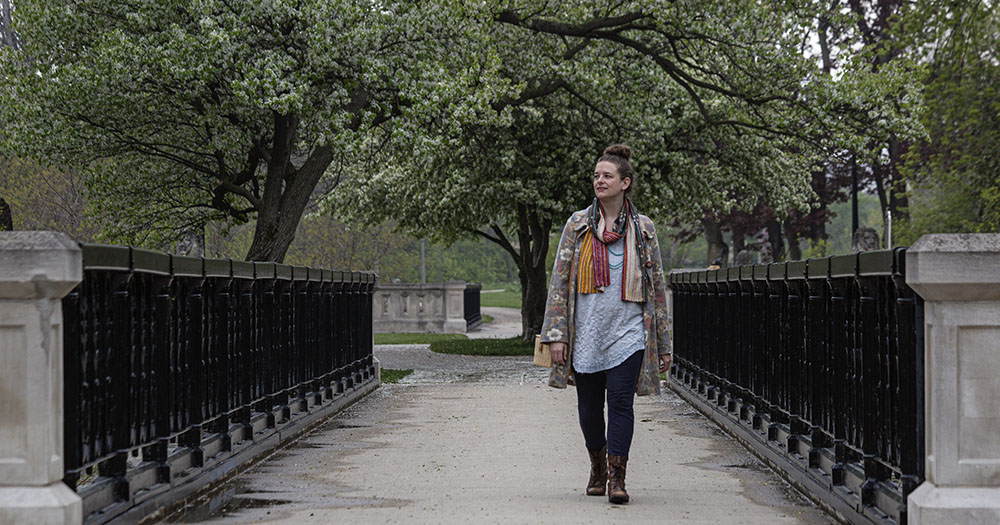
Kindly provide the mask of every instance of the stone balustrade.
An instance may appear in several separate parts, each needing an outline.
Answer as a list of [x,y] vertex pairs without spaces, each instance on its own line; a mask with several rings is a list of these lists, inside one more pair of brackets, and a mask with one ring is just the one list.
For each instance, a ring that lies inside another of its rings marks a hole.
[[62,481],[64,475],[63,362],[63,334],[61,301],[82,279],[81,251],[77,244],[63,234],[51,232],[1,232],[0,237],[0,523],[71,524],[82,522],[82,499]]
[[448,281],[444,283],[426,284],[398,283],[378,283],[375,289],[373,304],[373,313],[374,333],[399,332],[466,333],[466,322],[464,308],[464,291],[466,287],[465,281]]
[[971,235],[927,235],[918,240],[907,252],[907,284],[924,298],[925,350],[925,415],[926,479],[908,498],[909,524],[943,524],[1000,523],[1000,234]]
[[[924,411],[926,458],[926,480],[908,496],[907,522],[911,524],[952,523],[1000,523],[1000,234],[980,235],[929,235],[923,237],[906,252],[906,283],[924,299]],[[63,324],[61,300],[82,278],[81,252],[77,244],[62,234],[47,232],[0,232],[0,523],[62,524],[82,522],[82,499],[62,481],[64,473]],[[374,290],[373,314],[375,331],[466,332],[463,281],[426,285],[383,283]]]

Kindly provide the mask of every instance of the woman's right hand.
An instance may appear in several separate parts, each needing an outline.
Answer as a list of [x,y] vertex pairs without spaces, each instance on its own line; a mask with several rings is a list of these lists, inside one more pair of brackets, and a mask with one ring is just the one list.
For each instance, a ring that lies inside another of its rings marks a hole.
[[564,342],[552,342],[550,345],[550,352],[553,364],[565,365],[568,352],[568,345]]

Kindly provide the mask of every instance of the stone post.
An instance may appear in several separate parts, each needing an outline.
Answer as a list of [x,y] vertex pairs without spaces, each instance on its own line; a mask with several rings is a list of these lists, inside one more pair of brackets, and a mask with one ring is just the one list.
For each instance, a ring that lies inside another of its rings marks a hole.
[[445,311],[446,317],[444,325],[444,333],[466,333],[466,321],[464,315],[464,292],[466,285],[465,281],[446,281],[443,286],[445,291]]
[[929,524],[1000,523],[1000,234],[923,235],[907,252],[906,282],[924,299],[925,335],[925,370],[926,480],[908,498],[908,524]]
[[82,522],[82,503],[78,495],[61,481],[64,475],[63,452],[63,335],[61,301],[82,279],[81,252],[77,244],[63,234],[52,232],[19,232],[0,232],[0,523],[59,524],[77,524]]

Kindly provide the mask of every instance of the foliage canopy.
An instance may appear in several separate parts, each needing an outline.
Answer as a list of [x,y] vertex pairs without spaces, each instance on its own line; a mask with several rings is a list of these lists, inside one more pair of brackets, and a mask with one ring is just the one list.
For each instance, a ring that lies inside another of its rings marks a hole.
[[210,220],[257,221],[249,258],[281,260],[310,196],[321,182],[331,188],[341,180],[339,167],[355,161],[361,140],[371,129],[412,118],[411,132],[427,117],[445,126],[471,118],[494,117],[487,103],[506,91],[503,83],[490,80],[497,64],[489,54],[459,52],[476,39],[477,18],[458,2],[444,0],[431,3],[327,1],[185,0],[150,2],[87,0],[19,0],[13,25],[28,43],[21,51],[5,48],[0,56],[0,68],[5,78],[0,118],[5,124],[3,149],[59,166],[78,166],[87,169],[96,209],[120,222],[117,229],[106,232],[112,240],[152,244]]

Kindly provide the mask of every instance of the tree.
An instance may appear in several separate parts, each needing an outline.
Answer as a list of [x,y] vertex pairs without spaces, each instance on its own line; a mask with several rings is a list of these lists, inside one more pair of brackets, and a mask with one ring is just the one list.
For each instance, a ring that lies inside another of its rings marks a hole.
[[354,162],[368,133],[399,119],[459,120],[493,114],[482,110],[505,86],[491,81],[492,57],[460,51],[474,48],[476,19],[457,2],[364,2],[313,0],[298,2],[260,2],[252,0],[179,0],[168,2],[108,2],[101,0],[18,0],[13,23],[29,45],[0,53],[0,70],[9,81],[0,87],[4,103],[0,108],[6,150],[54,165],[85,168],[96,211],[115,222],[117,228],[103,232],[109,240],[157,245],[174,240],[176,234],[215,221],[254,222],[254,235],[246,259],[282,261],[306,206],[318,186],[328,191],[343,179],[340,167]]
[[10,229],[27,230],[51,230],[63,232],[77,240],[90,242],[94,240],[100,225],[95,219],[87,214],[88,208],[82,178],[79,173],[48,168],[26,159],[0,157],[0,195],[6,200]]
[[[893,0],[869,3],[833,0],[815,3],[799,15],[812,18],[812,24],[803,24],[818,45],[803,49],[803,53],[817,62],[826,81],[815,84],[826,91],[825,100],[812,100],[820,107],[827,105],[838,124],[816,130],[826,134],[814,140],[822,145],[822,155],[811,169],[813,195],[807,208],[785,209],[772,207],[764,196],[740,195],[741,200],[759,203],[750,214],[742,210],[708,210],[700,223],[709,245],[709,261],[729,252],[722,235],[723,231],[732,231],[733,253],[743,251],[748,233],[765,232],[767,252],[780,256],[787,241],[788,258],[801,258],[800,240],[806,238],[821,252],[825,253],[826,224],[832,217],[829,206],[842,200],[852,172],[861,176],[861,186],[872,184],[880,196],[884,214],[905,211],[905,196],[900,192],[899,153],[912,138],[919,135],[919,125],[915,118],[919,105],[918,86],[912,83],[913,63],[894,59],[905,48],[896,32],[898,14],[906,12],[901,3]],[[683,227],[677,234],[688,239],[698,231]]]
[[[834,31],[833,49],[860,48],[860,52],[841,62],[847,78],[843,84],[858,93],[878,94],[909,118],[896,120],[907,125],[900,127],[885,127],[880,111],[869,115],[858,113],[854,133],[861,141],[848,150],[862,185],[871,185],[877,192],[884,217],[890,214],[902,233],[897,240],[904,244],[914,241],[923,232],[990,230],[991,192],[1000,171],[991,160],[998,145],[996,101],[998,22],[995,6],[983,1],[953,2],[902,2],[898,0],[863,1],[832,1],[826,17]],[[898,85],[899,78],[905,78],[906,84]]]
[[[705,227],[706,238],[715,240],[709,246],[726,246],[721,237],[723,229],[731,232],[733,257],[745,250],[762,252],[761,260],[771,262],[802,259],[801,240],[808,239],[813,247],[821,244],[827,238],[825,225],[834,217],[828,206],[846,200],[845,190],[849,179],[845,176],[843,163],[833,158],[810,172],[812,193],[805,207],[782,210],[771,205],[767,198],[747,195],[740,197],[744,202],[758,202],[752,209],[733,209],[729,213],[706,216],[702,223],[714,223],[714,230]],[[697,231],[686,232],[689,239]],[[747,245],[747,238],[752,236],[753,240]],[[710,252],[708,262],[714,259]],[[725,265],[725,255],[720,257]]]
[[914,143],[905,154],[905,173],[910,184],[910,221],[902,224],[902,243],[914,242],[921,234],[935,232],[1000,232],[1000,163],[995,152],[1000,148],[1000,68],[997,51],[1000,46],[1000,14],[986,2],[973,1],[959,3],[929,2],[920,6],[906,21],[909,48],[915,59],[926,66],[922,80],[925,102],[919,115],[928,135]]
[[415,242],[411,237],[396,232],[393,224],[386,223],[368,226],[363,224],[345,224],[325,216],[306,216],[301,223],[296,239],[290,247],[287,262],[293,264],[325,268],[334,268],[373,271],[384,277],[394,269],[390,266],[398,254]]
[[866,186],[873,187],[879,198],[883,217],[905,218],[908,206],[904,180],[902,174],[903,156],[912,141],[924,133],[917,117],[921,106],[921,84],[913,81],[920,76],[920,65],[912,59],[912,48],[906,35],[910,29],[908,19],[925,3],[896,0],[861,1],[857,0],[830,0],[820,14],[818,32],[824,70],[842,76],[835,84],[843,93],[852,110],[845,123],[843,149],[829,152],[831,159],[841,158],[839,167],[834,159],[829,166],[841,172],[849,167],[859,182],[853,193]]
[[[816,116],[821,110],[806,99],[825,97],[829,90],[811,83],[825,81],[813,74],[815,67],[798,54],[801,35],[793,31],[799,22],[764,6],[733,13],[726,2],[710,3],[706,9],[695,9],[693,4],[661,6],[653,1],[628,12],[625,5],[583,2],[527,9],[500,7],[496,18],[504,24],[489,33],[503,65],[502,74],[522,91],[502,103],[510,110],[510,123],[462,127],[455,136],[443,129],[435,142],[413,144],[405,158],[393,158],[378,174],[338,191],[329,207],[374,219],[393,217],[403,227],[447,241],[473,233],[503,246],[515,261],[522,284],[524,336],[529,337],[540,329],[547,285],[545,261],[552,231],[573,211],[587,206],[592,198],[589,180],[597,154],[610,142],[625,141],[636,151],[638,204],[645,213],[665,218],[700,216],[704,209],[727,209],[745,204],[734,199],[735,194],[765,195],[775,206],[788,207],[805,201],[810,194],[808,174],[814,138],[824,136],[820,129],[836,123]],[[749,31],[733,35],[728,26],[735,20]],[[773,38],[775,24],[788,28]],[[768,26],[767,35],[754,31]]]

